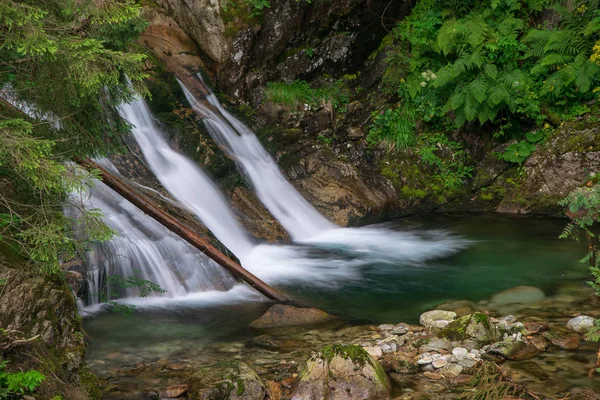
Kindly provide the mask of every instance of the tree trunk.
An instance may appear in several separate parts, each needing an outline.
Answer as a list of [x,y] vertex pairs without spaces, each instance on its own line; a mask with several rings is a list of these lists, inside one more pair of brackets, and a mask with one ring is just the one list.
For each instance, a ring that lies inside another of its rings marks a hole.
[[118,178],[97,164],[90,160],[84,160],[78,159],[77,162],[85,168],[89,170],[99,170],[104,183],[171,231],[176,234],[230,272],[236,278],[244,281],[261,293],[269,298],[278,302],[286,303],[290,301],[276,290],[265,283],[238,264],[222,253],[204,239],[163,211],[159,209],[157,205],[151,201],[139,195]]

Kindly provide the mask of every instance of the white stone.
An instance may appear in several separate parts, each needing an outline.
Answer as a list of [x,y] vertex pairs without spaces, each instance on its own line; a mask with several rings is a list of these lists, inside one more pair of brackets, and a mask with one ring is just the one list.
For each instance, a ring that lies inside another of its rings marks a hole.
[[426,357],[418,360],[417,363],[418,365],[422,365],[431,364],[433,361],[434,360],[430,357]]
[[580,333],[585,333],[594,326],[595,320],[594,318],[587,316],[578,316],[568,321],[567,328],[575,332]]
[[367,353],[377,360],[378,360],[383,356],[383,352],[382,349],[376,346],[365,346],[364,349]]
[[449,363],[443,358],[438,358],[440,359],[433,360],[432,363],[433,367],[437,369],[441,368],[447,365]]
[[448,365],[443,367],[440,371],[440,372],[444,377],[449,378],[453,378],[457,376],[462,372],[463,368],[461,365],[455,364],[450,364]]
[[459,360],[464,359],[467,355],[469,353],[467,349],[461,347],[457,347],[452,350],[452,354]]

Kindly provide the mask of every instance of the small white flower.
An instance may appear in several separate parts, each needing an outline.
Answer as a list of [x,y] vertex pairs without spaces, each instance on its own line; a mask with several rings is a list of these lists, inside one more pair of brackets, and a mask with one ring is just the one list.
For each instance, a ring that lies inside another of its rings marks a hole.
[[424,87],[428,84],[427,83],[423,81],[423,82],[420,83],[421,88],[422,87]]

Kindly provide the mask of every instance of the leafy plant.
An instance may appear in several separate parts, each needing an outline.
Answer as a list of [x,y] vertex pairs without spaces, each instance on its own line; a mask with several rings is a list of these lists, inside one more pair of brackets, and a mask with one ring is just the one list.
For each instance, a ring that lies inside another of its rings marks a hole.
[[536,143],[538,143],[544,139],[545,135],[544,130],[540,130],[532,132],[527,132],[525,135],[526,139],[510,145],[500,154],[500,158],[505,161],[518,164],[522,164],[537,148]]
[[7,361],[0,361],[0,399],[6,400],[22,398],[23,395],[33,393],[46,378],[43,374],[36,370],[31,370],[24,372],[15,372],[15,373],[6,371]]
[[[383,89],[387,92],[396,92],[403,103],[401,108],[415,110],[410,122],[443,123],[451,121],[460,128],[469,123],[508,125],[513,121],[523,120],[539,126],[544,122],[546,110],[561,107],[566,110],[572,106],[595,98],[600,76],[600,14],[597,0],[567,6],[551,5],[547,0],[515,1],[484,0],[475,2],[428,0],[420,0],[409,15],[393,31],[394,42],[388,53],[388,66],[383,78]],[[511,148],[513,162],[522,162],[522,157],[515,155],[526,153],[531,147],[524,143]],[[551,7],[559,22],[554,28],[544,22],[543,11]]]
[[298,107],[313,108],[322,105],[327,105],[333,110],[340,112],[346,112],[345,106],[349,101],[349,90],[346,84],[346,79],[343,78],[326,84],[318,88],[311,87],[306,81],[296,80],[290,83],[280,82],[268,82],[265,94],[268,101],[281,104],[292,110],[300,108]]
[[414,110],[407,107],[400,106],[394,109],[388,109],[381,113],[377,112],[373,113],[373,122],[366,140],[371,143],[376,143],[384,141],[393,145],[399,149],[406,149],[416,144]]
[[[600,244],[597,231],[600,220],[600,185],[596,176],[594,176],[585,187],[581,187],[574,190],[558,203],[567,208],[567,215],[570,217],[571,221],[564,229],[560,237],[564,239],[569,238],[578,241],[585,240],[587,247],[587,255],[580,261],[589,264],[593,279],[587,283],[595,290],[597,295],[600,295]],[[600,322],[598,320],[595,325],[587,334],[587,340],[600,341]]]

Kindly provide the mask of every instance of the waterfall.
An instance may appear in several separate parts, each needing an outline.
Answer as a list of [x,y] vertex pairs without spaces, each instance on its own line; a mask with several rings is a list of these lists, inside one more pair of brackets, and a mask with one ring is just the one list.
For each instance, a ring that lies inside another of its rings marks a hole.
[[213,290],[226,290],[232,288],[235,282],[231,276],[206,256],[188,244],[98,180],[88,192],[72,194],[70,200],[72,206],[67,208],[66,213],[76,219],[81,215],[79,211],[82,207],[89,210],[98,209],[102,211],[104,221],[115,233],[115,237],[106,242],[93,245],[85,255],[87,285],[85,304],[90,305],[99,304],[101,293],[115,293],[119,298],[134,297],[139,294],[137,288],[122,288],[107,281],[108,276],[130,277],[134,275],[157,284],[167,292],[163,296],[180,297],[194,292]]
[[150,168],[163,186],[182,204],[196,215],[209,230],[216,236],[218,240],[239,258],[243,257],[255,246],[251,239],[239,224],[220,191],[202,170],[191,161],[171,148],[157,125],[146,103],[141,98],[136,98],[129,104],[121,105],[119,111],[122,117],[127,120],[133,125],[132,132]]
[[244,173],[249,179],[259,199],[288,232],[294,241],[304,241],[337,227],[320,214],[285,178],[278,167],[275,161],[264,148],[254,133],[224,109],[218,101],[214,93],[210,93],[206,100],[217,112],[196,99],[184,85],[180,82],[186,97],[194,110],[205,117],[203,121],[214,140],[225,147],[228,152],[239,164]]
[[[200,101],[179,81],[186,97],[195,112],[202,116],[204,124],[215,141],[223,146],[226,150],[237,162],[243,172],[249,179],[259,199],[288,232],[294,241],[318,247],[341,250],[359,256],[383,257],[387,259],[403,260],[411,262],[416,262],[451,252],[466,246],[466,242],[440,233],[431,232],[427,238],[408,232],[400,232],[380,227],[348,228],[341,228],[325,219],[284,177],[273,158],[269,154],[252,131],[223,108],[211,91],[204,101]],[[203,85],[202,77],[198,76]]]

